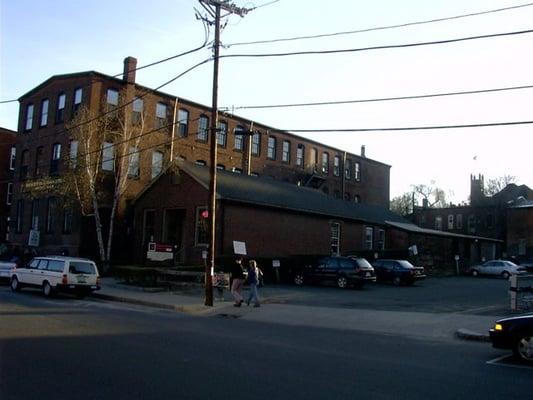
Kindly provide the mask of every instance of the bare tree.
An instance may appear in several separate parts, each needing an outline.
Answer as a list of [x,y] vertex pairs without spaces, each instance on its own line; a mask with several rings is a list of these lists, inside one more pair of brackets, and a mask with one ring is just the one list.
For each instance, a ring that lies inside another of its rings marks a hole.
[[495,178],[489,179],[485,182],[485,186],[484,191],[487,196],[492,196],[498,193],[502,190],[508,185],[516,182],[516,177],[509,175],[505,175]]
[[440,208],[447,207],[449,204],[446,199],[446,194],[444,190],[436,186],[435,185],[435,181],[431,181],[429,185],[424,184],[412,185],[413,193],[415,193],[415,197],[417,200],[421,198],[423,203],[427,203],[427,206],[430,207]]
[[390,202],[390,209],[394,212],[403,216],[405,216],[411,213],[413,208],[413,193],[407,192],[399,196],[393,198]]

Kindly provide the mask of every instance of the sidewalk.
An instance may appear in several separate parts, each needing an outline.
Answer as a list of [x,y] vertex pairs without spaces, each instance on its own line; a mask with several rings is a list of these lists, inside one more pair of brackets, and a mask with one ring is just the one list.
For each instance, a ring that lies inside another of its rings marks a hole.
[[224,299],[218,298],[216,289],[214,293],[214,306],[210,307],[204,305],[204,292],[202,287],[189,286],[176,291],[147,291],[140,288],[121,284],[113,278],[102,278],[102,290],[95,292],[92,296],[100,299],[153,307],[206,316],[220,315],[252,321],[297,326],[307,326],[368,332],[384,334],[412,336],[433,339],[438,339],[458,337],[465,340],[488,341],[488,330],[500,316],[470,315],[459,313],[442,313],[387,311],[360,309],[322,307],[290,304],[290,299],[298,297],[298,292],[289,288],[271,286],[261,289],[262,308],[254,308],[245,306],[234,308],[230,293],[224,289]]

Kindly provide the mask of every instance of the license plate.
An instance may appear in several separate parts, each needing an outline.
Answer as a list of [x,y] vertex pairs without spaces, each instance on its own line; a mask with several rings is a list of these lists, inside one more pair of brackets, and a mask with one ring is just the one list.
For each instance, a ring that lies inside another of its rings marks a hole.
[[85,277],[78,277],[77,280],[78,283],[82,283],[83,284],[87,283],[87,281]]

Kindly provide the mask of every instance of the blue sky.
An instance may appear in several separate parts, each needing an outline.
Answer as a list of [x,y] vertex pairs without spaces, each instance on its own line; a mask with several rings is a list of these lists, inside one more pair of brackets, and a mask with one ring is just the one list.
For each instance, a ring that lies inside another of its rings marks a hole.
[[[238,115],[282,129],[374,128],[504,122],[533,120],[531,108],[533,89],[483,94],[424,99],[315,107],[260,109],[237,109],[242,106],[376,98],[507,87],[533,84],[533,33],[443,45],[337,54],[272,58],[228,58],[221,61],[219,105],[235,108]],[[203,10],[196,0],[135,0],[93,1],[61,0],[0,0],[0,100],[16,99],[52,75],[92,70],[112,75],[122,72],[122,59],[132,55],[143,65],[197,47],[204,41],[204,26],[195,17],[194,9]],[[517,182],[533,187],[533,169],[531,165],[532,125],[472,129],[430,130],[412,132],[320,133],[302,135],[358,154],[362,145],[366,146],[367,156],[391,165],[391,196],[410,190],[411,184],[436,182],[438,186],[453,193],[452,199],[457,202],[468,199],[470,173],[482,173],[488,178],[509,174],[517,177]],[[497,0],[395,1],[391,0],[357,1],[282,0],[250,12],[243,18],[231,16],[221,35],[224,45],[250,41],[355,30],[445,17],[519,5],[528,2]],[[319,39],[226,47],[221,54],[282,52],[352,48],[421,42],[533,29],[533,5],[518,9],[428,24]],[[206,64],[161,90],[208,105],[211,101],[212,64]],[[137,82],[149,87],[156,87],[210,55],[208,48],[194,54],[137,72]],[[18,103],[0,104],[0,126],[16,130]],[[271,0],[234,1],[236,5],[246,7],[260,6]]]

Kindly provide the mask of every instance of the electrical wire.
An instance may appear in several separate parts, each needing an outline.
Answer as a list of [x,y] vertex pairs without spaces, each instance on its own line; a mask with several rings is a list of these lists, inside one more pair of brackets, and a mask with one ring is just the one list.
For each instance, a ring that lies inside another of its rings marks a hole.
[[315,129],[283,129],[282,131],[290,132],[307,133],[341,132],[364,132],[387,131],[404,131],[427,130],[452,129],[475,128],[502,126],[524,125],[533,124],[533,121],[514,121],[510,122],[482,123],[458,125],[425,126],[413,127],[398,127],[376,128],[347,128]]
[[464,91],[416,95],[364,99],[363,99],[316,102],[283,104],[259,105],[225,107],[220,109],[226,111],[232,110],[251,109],[283,108],[298,107],[317,106],[334,105],[347,104],[391,101],[417,99],[438,97],[475,94],[490,93],[504,91],[527,89],[533,88],[533,85],[525,85],[519,86],[487,89]]
[[483,11],[446,17],[427,20],[411,22],[399,24],[362,29],[356,30],[313,35],[302,36],[266,40],[232,43],[223,46],[225,47],[242,46],[246,45],[274,43],[291,41],[312,39],[337,36],[370,32],[375,31],[400,28],[418,25],[426,24],[475,16],[517,9],[532,6],[532,2],[523,4],[507,7]]
[[393,45],[371,46],[370,47],[326,50],[303,51],[279,53],[247,54],[228,54],[219,56],[219,58],[256,58],[279,57],[291,56],[310,55],[335,54],[340,53],[350,53],[366,51],[403,48],[409,48],[422,46],[447,44],[475,40],[502,37],[513,36],[533,33],[533,29],[528,30],[491,34],[441,40],[439,41],[421,42]]

